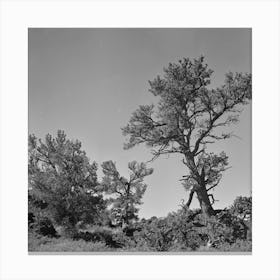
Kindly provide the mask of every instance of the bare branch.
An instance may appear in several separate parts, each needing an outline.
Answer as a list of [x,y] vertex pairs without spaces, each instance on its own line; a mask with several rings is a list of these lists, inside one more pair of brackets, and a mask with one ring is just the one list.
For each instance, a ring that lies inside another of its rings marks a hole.
[[191,190],[189,196],[187,203],[186,202],[186,207],[188,207],[189,208],[193,198],[194,192],[195,191]]
[[213,185],[206,190],[207,192],[214,188],[219,184],[220,180],[219,178],[218,182]]
[[213,205],[216,201],[220,201],[215,199],[214,198],[213,194],[208,194],[208,197],[211,197],[212,200],[211,205]]

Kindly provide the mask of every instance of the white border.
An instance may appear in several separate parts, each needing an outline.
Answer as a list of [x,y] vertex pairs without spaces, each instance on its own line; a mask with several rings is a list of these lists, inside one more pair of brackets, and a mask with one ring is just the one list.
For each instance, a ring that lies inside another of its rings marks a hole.
[[[106,1],[100,2],[64,1],[58,2],[10,1],[1,3],[1,162],[1,175],[0,212],[1,216],[0,257],[0,279],[7,279],[221,279],[280,279],[279,266],[280,262],[279,253],[279,168],[279,68],[279,1],[172,1],[112,2]],[[136,256],[72,255],[30,256],[27,252],[27,194],[27,163],[26,159],[27,149],[27,27],[253,27],[253,204],[253,241],[253,255],[246,256],[222,256],[218,255],[204,256],[182,256],[178,255],[170,256]]]

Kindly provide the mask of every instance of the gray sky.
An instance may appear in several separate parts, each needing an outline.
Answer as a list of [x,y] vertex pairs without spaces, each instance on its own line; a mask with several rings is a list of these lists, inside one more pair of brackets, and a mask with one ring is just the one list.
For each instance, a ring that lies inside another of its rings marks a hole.
[[[148,91],[148,81],[156,77],[169,62],[175,62],[184,57],[194,58],[203,54],[210,68],[214,70],[211,86],[215,87],[223,84],[225,72],[251,72],[251,29],[29,29],[29,132],[41,138],[48,133],[55,134],[58,129],[63,129],[69,138],[80,140],[90,159],[96,161],[99,165],[106,160],[114,160],[121,174],[127,175],[127,163],[133,160],[146,161],[152,158],[148,148],[141,146],[123,151],[124,140],[120,128],[127,124],[132,112],[140,105],[153,103],[156,99]],[[228,207],[238,195],[250,195],[251,187],[251,107],[247,105],[241,115],[239,123],[231,128],[240,138],[235,138],[210,146],[209,150],[216,152],[225,151],[229,157],[230,169],[225,172],[219,186],[214,190],[215,198],[220,201],[215,203],[214,208]],[[154,173],[145,180],[148,185],[140,212],[140,216],[149,217],[154,215],[163,216],[169,212],[178,209],[182,198],[187,199],[187,193],[178,181],[186,172],[186,168],[181,162],[181,157],[172,155],[168,158],[163,156],[149,165],[154,168]],[[198,207],[197,199],[193,200],[192,207]],[[100,168],[98,173],[101,180],[102,173]]]

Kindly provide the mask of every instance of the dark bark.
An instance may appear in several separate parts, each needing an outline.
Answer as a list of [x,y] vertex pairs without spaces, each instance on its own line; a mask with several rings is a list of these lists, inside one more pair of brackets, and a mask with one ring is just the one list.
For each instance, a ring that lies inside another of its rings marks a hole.
[[185,206],[189,208],[193,198],[194,193],[193,189],[190,193],[188,200],[186,204],[187,205]]
[[197,197],[199,201],[202,212],[203,213],[207,216],[210,216],[215,215],[215,212],[210,202],[207,192],[206,188],[203,186],[202,186],[196,190]]
[[130,183],[126,183],[127,188],[126,189],[126,199],[125,214],[125,215],[123,219],[125,228],[127,225],[128,227],[129,221],[129,204],[128,200],[129,202],[130,188]]
[[203,213],[207,216],[210,216],[215,214],[214,210],[210,202],[207,191],[206,187],[205,182],[204,174],[199,174],[199,173],[196,166],[193,154],[189,153],[185,155],[186,160],[186,164],[190,170],[193,175],[193,179],[194,177],[197,182],[197,185],[194,190],[191,191],[187,204],[188,208],[193,198],[193,193],[195,192],[199,201],[202,212]]

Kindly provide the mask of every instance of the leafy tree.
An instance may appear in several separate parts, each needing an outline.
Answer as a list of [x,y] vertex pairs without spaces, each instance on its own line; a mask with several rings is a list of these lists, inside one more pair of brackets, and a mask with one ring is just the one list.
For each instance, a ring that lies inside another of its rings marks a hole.
[[192,61],[186,57],[177,63],[171,63],[165,68],[163,77],[157,76],[153,81],[149,81],[151,93],[160,99],[157,105],[141,105],[133,114],[127,125],[122,129],[124,136],[129,136],[124,148],[128,149],[143,143],[152,149],[153,159],[165,154],[177,153],[183,155],[183,162],[189,170],[188,175],[184,177],[184,187],[190,191],[190,196],[187,205],[189,206],[195,192],[197,196],[203,213],[209,216],[215,213],[212,207],[209,197],[210,190],[216,187],[220,181],[222,172],[226,170],[228,159],[225,153],[217,154],[207,152],[207,145],[220,140],[228,139],[233,134],[221,130],[226,127],[237,122],[241,106],[247,104],[251,98],[251,74],[231,73],[226,74],[224,83],[221,87],[214,89],[209,89],[210,79],[213,72],[204,61],[202,56]]
[[137,218],[137,211],[138,213],[137,205],[142,204],[141,200],[146,190],[147,186],[143,181],[145,176],[152,175],[153,169],[149,168],[148,169],[144,163],[138,163],[135,161],[130,162],[128,166],[130,173],[129,179],[122,177],[117,170],[115,163],[111,161],[106,161],[101,165],[103,169],[104,176],[102,182],[102,189],[105,193],[105,194],[110,196],[110,202],[112,206],[112,211],[114,218],[119,219],[120,223],[124,226],[129,225],[133,220]]
[[[45,138],[45,141],[39,140],[33,135],[29,135],[29,162],[28,166],[29,178],[29,192],[30,202],[35,201],[38,205],[42,204],[44,207],[39,206],[56,225],[64,226],[69,232],[76,231],[77,224],[93,223],[97,221],[99,214],[105,206],[103,199],[98,189],[97,174],[97,166],[96,162],[90,163],[88,158],[85,152],[81,150],[81,142],[68,140],[64,132],[59,130],[56,137],[52,137],[49,133]],[[33,206],[29,205],[30,209]]]

